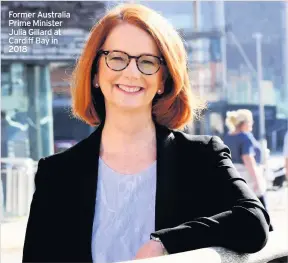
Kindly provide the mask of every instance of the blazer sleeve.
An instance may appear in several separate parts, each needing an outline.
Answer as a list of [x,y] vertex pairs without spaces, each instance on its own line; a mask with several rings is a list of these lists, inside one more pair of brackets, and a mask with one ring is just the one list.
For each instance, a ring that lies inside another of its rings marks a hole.
[[169,254],[178,253],[206,247],[218,246],[227,248],[238,252],[247,253],[253,253],[262,249],[267,242],[268,237],[270,220],[268,214],[258,199],[248,187],[245,181],[239,175],[232,163],[229,148],[223,143],[219,137],[213,136],[208,144],[208,149],[209,155],[205,158],[211,162],[212,176],[217,176],[219,192],[227,194],[227,203],[232,204],[227,210],[209,217],[201,217],[172,228],[158,230],[150,235],[160,239]]
[[47,171],[45,167],[45,163],[44,159],[40,159],[34,181],[35,183],[35,190],[30,207],[30,212],[28,220],[27,225],[24,243],[22,262],[47,262],[47,250],[50,250],[45,246],[45,242],[43,242],[49,231],[49,222],[52,217],[51,204],[51,193],[49,193],[49,189],[52,190],[49,186],[51,180],[48,180],[48,175]]

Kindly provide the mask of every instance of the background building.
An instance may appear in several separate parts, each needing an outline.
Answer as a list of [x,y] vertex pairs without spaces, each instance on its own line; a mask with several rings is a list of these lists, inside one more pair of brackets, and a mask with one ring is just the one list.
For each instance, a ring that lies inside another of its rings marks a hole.
[[[2,93],[1,122],[2,139],[1,143],[2,155],[19,156],[30,156],[36,160],[53,152],[57,143],[66,142],[71,144],[89,135],[94,129],[72,117],[70,107],[71,103],[69,81],[75,62],[81,51],[86,38],[93,24],[109,9],[120,2],[108,2],[95,1],[39,2],[8,1],[1,3],[2,48],[1,89]],[[255,77],[256,59],[256,51],[254,33],[260,31],[263,35],[263,82],[264,99],[266,107],[266,124],[269,147],[280,149],[287,123],[288,109],[285,99],[288,80],[284,44],[288,43],[285,22],[284,10],[282,2],[198,1],[189,2],[185,1],[131,1],[143,4],[157,11],[167,18],[177,29],[183,37],[188,55],[193,92],[208,100],[209,107],[201,121],[195,122],[193,133],[200,134],[216,134],[222,136],[226,129],[223,123],[227,109],[243,107],[252,109],[255,113],[255,133],[258,137],[257,113],[258,91]],[[71,18],[65,21],[57,47],[49,46],[45,48],[41,46],[33,47],[34,52],[29,59],[24,53],[17,57],[7,53],[8,14],[9,10],[34,12],[38,10],[55,12],[64,10],[71,13]]]
[[[78,141],[91,133],[91,127],[73,118],[69,112],[71,103],[69,88],[69,77],[82,48],[90,29],[105,12],[106,4],[100,1],[78,2],[37,1],[33,2],[13,1],[1,2],[2,27],[1,36],[1,55],[2,59],[1,78],[2,101],[1,110],[1,124],[2,138],[1,142],[2,156],[21,157],[30,157],[35,160],[53,153],[58,144],[62,142],[73,142]],[[28,52],[18,53],[9,53],[7,49],[8,45],[8,32],[12,29],[8,25],[8,15],[11,10],[15,12],[62,12],[70,13],[70,19],[62,19],[63,23],[61,30],[62,35],[58,38],[59,42],[55,45],[51,44],[46,46],[40,45],[28,46]]]

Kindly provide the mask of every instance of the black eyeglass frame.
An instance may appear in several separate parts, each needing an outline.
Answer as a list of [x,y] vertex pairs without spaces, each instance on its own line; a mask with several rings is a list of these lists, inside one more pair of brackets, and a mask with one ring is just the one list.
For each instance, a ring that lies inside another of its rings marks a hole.
[[[123,51],[117,50],[110,50],[112,51],[106,50],[99,50],[97,53],[100,57],[103,53],[105,56],[105,60],[107,67],[114,71],[122,71],[128,67],[130,63],[132,58],[133,58],[136,60],[136,64],[138,69],[142,74],[147,75],[152,75],[156,74],[159,70],[161,66],[162,65],[166,65],[166,63],[163,57],[156,56],[149,54],[142,54],[138,56],[132,56],[127,53]],[[127,64],[123,69],[118,70],[112,69],[114,68],[109,67],[107,60],[107,56],[110,55],[108,54],[113,52],[118,52],[126,54],[129,60]],[[142,72],[138,65],[138,60],[143,56],[147,56],[154,57],[158,59],[160,63],[159,62],[159,67],[156,72],[149,74]]]

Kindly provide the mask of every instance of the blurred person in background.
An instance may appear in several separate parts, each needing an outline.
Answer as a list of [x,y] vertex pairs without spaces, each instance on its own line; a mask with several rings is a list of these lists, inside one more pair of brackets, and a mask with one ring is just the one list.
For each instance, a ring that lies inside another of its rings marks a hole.
[[36,190],[34,194],[27,226],[23,254],[23,262],[114,262],[154,257],[213,246],[221,246],[241,252],[257,252],[267,243],[270,219],[266,210],[234,168],[228,147],[217,137],[188,135],[182,131],[204,106],[192,93],[187,70],[187,55],[181,38],[173,27],[160,15],[147,7],[135,4],[124,4],[111,9],[93,28],[73,73],[72,84],[73,111],[75,115],[90,125],[96,126],[96,130],[87,138],[63,152],[40,160],[35,178]]
[[4,210],[5,212],[4,205],[4,192],[2,180],[1,175],[0,178],[0,202],[1,210],[0,221],[1,223],[4,218]]
[[266,180],[264,174],[264,168],[261,164],[262,155],[268,153],[262,153],[260,144],[255,138],[252,132],[253,126],[253,116],[251,111],[247,109],[240,109],[236,111],[231,111],[227,112],[226,117],[225,123],[228,128],[229,132],[224,137],[224,141],[231,151],[232,159],[233,164],[241,175],[245,180],[249,186],[254,192],[267,210],[267,204],[265,195],[267,188]]

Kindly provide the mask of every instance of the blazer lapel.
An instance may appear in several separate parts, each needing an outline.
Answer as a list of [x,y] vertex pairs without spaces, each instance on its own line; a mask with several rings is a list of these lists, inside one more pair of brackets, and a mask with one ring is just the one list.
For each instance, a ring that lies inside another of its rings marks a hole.
[[98,175],[98,170],[99,156],[101,137],[103,126],[101,123],[96,129],[88,138],[84,140],[80,152],[80,159],[77,165],[81,167],[81,181],[77,187],[81,194],[77,196],[77,203],[80,204],[77,219],[77,224],[83,226],[81,230],[81,234],[82,238],[78,238],[79,244],[76,246],[79,248],[77,249],[83,251],[78,253],[86,256],[82,259],[86,262],[92,262],[92,255],[91,251],[92,239],[93,225],[95,209],[97,187]]
[[175,184],[175,180],[177,173],[177,169],[176,146],[174,134],[170,130],[165,127],[156,124],[157,151],[157,173],[156,194],[155,217],[155,231],[169,227],[173,221],[173,213],[175,201],[173,199],[174,194],[173,191]]

